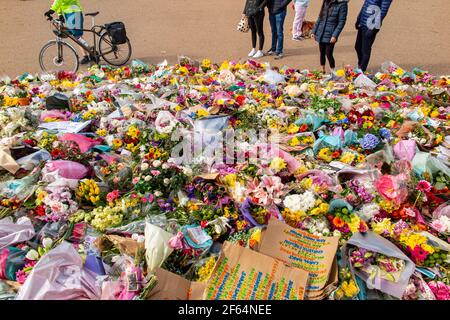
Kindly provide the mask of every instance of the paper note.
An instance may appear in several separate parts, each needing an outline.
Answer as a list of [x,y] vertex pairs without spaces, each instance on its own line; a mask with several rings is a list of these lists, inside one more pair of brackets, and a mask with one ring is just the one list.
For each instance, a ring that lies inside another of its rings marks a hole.
[[308,273],[299,269],[287,266],[281,261],[240,246],[225,242],[222,248],[222,251],[211,277],[208,282],[204,298],[207,300],[303,300],[308,276]]
[[264,254],[283,261],[294,267],[301,269],[309,273],[309,279],[307,289],[308,291],[321,290],[326,286],[329,279],[336,253],[338,246],[339,237],[319,237],[298,229],[293,228],[278,220],[272,218],[269,222],[268,227],[263,237],[260,249],[260,253]]

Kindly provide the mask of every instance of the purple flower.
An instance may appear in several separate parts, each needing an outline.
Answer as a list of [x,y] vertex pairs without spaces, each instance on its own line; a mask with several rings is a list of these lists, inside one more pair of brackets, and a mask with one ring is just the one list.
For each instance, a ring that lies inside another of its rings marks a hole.
[[379,132],[380,136],[384,139],[389,140],[392,138],[392,135],[390,130],[386,128],[381,128]]
[[367,150],[371,150],[376,148],[380,142],[379,138],[372,134],[366,134],[361,140],[360,138],[360,143],[361,147]]

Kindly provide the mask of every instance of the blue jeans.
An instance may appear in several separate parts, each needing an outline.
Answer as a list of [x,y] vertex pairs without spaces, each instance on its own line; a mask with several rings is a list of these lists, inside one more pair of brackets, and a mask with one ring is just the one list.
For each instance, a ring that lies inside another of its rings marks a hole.
[[284,30],[284,24],[287,13],[286,9],[276,14],[270,14],[269,17],[272,33],[272,42],[271,51],[275,52],[277,54],[283,53]]

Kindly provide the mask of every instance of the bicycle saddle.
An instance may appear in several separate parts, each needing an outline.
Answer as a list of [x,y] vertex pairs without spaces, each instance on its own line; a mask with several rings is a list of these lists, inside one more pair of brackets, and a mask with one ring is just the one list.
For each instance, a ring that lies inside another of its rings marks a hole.
[[87,13],[86,12],[85,16],[90,16],[94,17],[98,15],[100,13],[98,10],[97,12]]

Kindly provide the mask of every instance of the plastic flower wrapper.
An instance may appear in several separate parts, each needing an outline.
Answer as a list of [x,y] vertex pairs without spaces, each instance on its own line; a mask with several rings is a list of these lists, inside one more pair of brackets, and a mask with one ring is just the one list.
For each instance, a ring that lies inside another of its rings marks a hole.
[[145,229],[145,248],[146,252],[145,255],[147,263],[147,268],[148,272],[152,272],[163,263],[168,256],[172,253],[173,249],[169,245],[169,241],[173,235],[167,232],[162,229],[151,224],[147,222]]
[[83,263],[81,257],[70,243],[64,242],[44,255],[34,267],[24,284],[19,291],[17,298],[19,300],[38,299],[42,300],[61,299],[100,299],[101,289],[96,285],[95,278],[91,273],[83,269]]
[[35,235],[35,230],[33,225],[30,219],[26,217],[21,217],[15,223],[12,218],[6,218],[0,220],[0,250],[8,246],[12,245],[32,239]]
[[[409,280],[414,271],[415,267],[414,263],[393,244],[380,236],[370,231],[364,234],[359,233],[355,233],[341,249],[341,253],[344,260],[344,266],[349,265],[352,273],[363,279],[369,289],[376,289],[398,298],[401,298],[409,282]],[[404,264],[399,276],[394,279],[398,280],[394,282],[384,279],[379,274],[372,278],[365,272],[363,272],[354,267],[349,261],[352,246],[362,249],[381,254],[390,258],[402,260]]]

